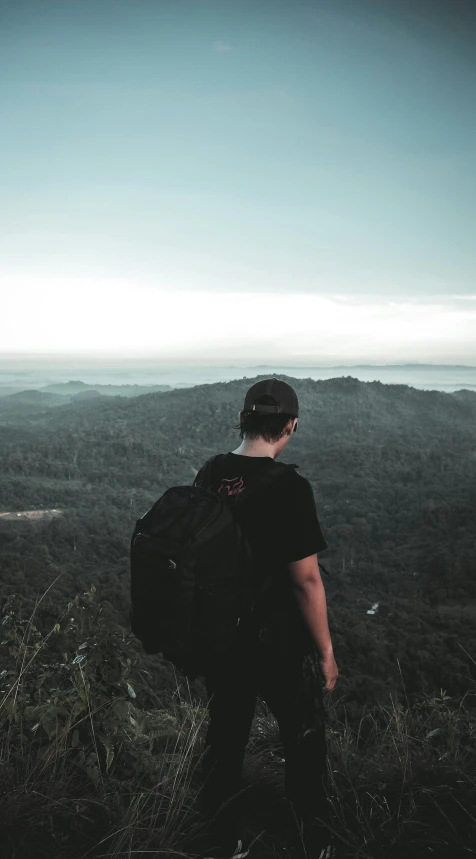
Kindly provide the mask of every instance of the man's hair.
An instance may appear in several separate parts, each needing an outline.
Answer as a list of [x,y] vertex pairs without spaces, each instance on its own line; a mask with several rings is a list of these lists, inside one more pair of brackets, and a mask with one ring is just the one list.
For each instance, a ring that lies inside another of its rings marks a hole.
[[[249,438],[254,439],[261,437],[266,441],[272,443],[278,441],[286,435],[290,435],[292,431],[286,428],[289,422],[295,416],[278,413],[265,414],[254,411],[243,411],[240,424],[236,427],[240,432],[241,440],[245,435]],[[260,405],[274,405],[275,401],[274,398],[268,395],[264,395],[255,402]]]

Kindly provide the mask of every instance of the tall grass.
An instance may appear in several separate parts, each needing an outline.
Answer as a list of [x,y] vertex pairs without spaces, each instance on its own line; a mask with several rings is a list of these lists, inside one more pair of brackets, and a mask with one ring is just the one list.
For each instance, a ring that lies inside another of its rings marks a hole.
[[460,702],[454,702],[442,689],[438,695],[421,700],[412,707],[402,704],[390,694],[388,704],[380,704],[374,711],[363,713],[356,727],[333,720],[331,711],[329,729],[331,794],[336,830],[349,849],[349,855],[370,856],[401,856],[442,855],[456,848],[462,851],[476,847],[476,822],[473,810],[476,806],[476,720],[474,712],[475,695],[467,694]]
[[22,616],[20,601],[13,597],[5,606],[2,629],[1,658],[0,720],[3,728],[0,746],[0,833],[5,857],[128,856],[160,850],[176,855],[185,832],[195,825],[197,814],[190,782],[199,759],[205,712],[203,705],[175,694],[165,708],[145,710],[139,706],[135,682],[146,682],[138,672],[133,680],[134,647],[120,627],[113,627],[96,601],[93,590],[71,602],[60,621],[44,634],[35,623],[36,609],[26,621]]
[[[4,859],[80,859],[103,857],[189,857],[202,826],[197,799],[200,789],[200,763],[207,717],[204,701],[194,698],[186,684],[178,681],[176,692],[164,703],[157,694],[157,706],[145,707],[141,702],[154,696],[134,643],[107,616],[92,590],[72,601],[58,621],[43,630],[40,604],[25,620],[21,601],[14,596],[5,604],[2,625],[0,680],[0,845]],[[362,713],[357,724],[338,719],[331,695],[327,700],[330,790],[335,836],[342,846],[342,856],[375,859],[405,857],[470,855],[476,851],[476,719],[474,713],[474,691],[455,702],[442,691],[411,706],[389,693],[388,701]],[[298,848],[283,815],[283,763],[277,726],[271,714],[260,703],[249,743],[244,782],[250,787],[248,831],[250,839],[257,838],[252,855],[258,857],[298,857]]]

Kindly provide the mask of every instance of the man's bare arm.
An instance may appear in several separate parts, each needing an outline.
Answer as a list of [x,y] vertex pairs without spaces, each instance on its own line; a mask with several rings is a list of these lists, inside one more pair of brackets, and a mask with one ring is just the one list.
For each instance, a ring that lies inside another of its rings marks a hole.
[[338,669],[334,657],[332,643],[328,625],[326,598],[318,564],[317,553],[297,561],[288,564],[293,589],[297,603],[305,622],[308,627],[319,652],[319,662],[325,681],[325,690],[329,691],[334,688],[338,674]]

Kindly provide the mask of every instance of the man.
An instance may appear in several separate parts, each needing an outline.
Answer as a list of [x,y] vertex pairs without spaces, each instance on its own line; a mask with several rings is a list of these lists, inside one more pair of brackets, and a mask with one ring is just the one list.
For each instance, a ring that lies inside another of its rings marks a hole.
[[299,410],[296,391],[283,381],[273,378],[256,383],[248,390],[240,417],[241,445],[235,450],[214,459],[205,479],[205,466],[198,474],[194,483],[227,495],[232,501],[245,492],[235,511],[253,551],[253,569],[260,572],[261,581],[271,580],[252,618],[240,631],[241,637],[232,653],[215,660],[205,674],[210,719],[206,739],[203,810],[211,820],[221,808],[221,833],[230,839],[230,855],[238,839],[234,857],[249,855],[241,846],[239,824],[226,800],[239,791],[243,761],[254,712],[257,694],[263,699],[277,720],[284,749],[286,794],[299,822],[310,859],[333,856],[322,822],[327,819],[327,776],[325,724],[321,682],[313,668],[317,659],[327,692],[334,688],[338,674],[327,619],[326,599],[318,564],[318,553],[327,547],[317,516],[313,493],[309,482],[291,467],[254,496],[251,490],[259,474],[272,467],[297,429]]

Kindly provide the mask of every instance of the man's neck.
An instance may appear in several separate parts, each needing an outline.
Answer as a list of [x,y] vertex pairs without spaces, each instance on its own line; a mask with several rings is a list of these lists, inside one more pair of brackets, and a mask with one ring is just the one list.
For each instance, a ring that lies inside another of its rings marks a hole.
[[239,447],[231,453],[238,455],[253,457],[268,457],[275,459],[279,454],[277,446],[260,439],[252,440],[247,441],[245,438]]

